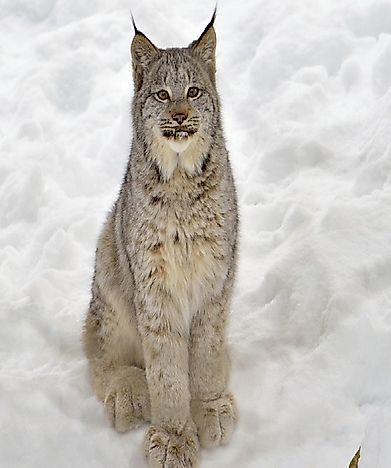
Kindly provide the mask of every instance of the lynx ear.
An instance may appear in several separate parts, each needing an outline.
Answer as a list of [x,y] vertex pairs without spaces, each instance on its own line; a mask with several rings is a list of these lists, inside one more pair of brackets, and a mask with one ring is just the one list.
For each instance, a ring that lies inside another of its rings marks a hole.
[[137,29],[133,19],[133,23],[135,30],[135,35],[132,42],[131,47],[131,52],[133,67],[133,74],[135,86],[137,91],[141,88],[144,73],[151,61],[159,55],[159,49],[141,32]]
[[216,69],[215,62],[216,38],[216,34],[213,26],[216,15],[216,7],[211,20],[199,38],[195,41],[191,43],[189,47],[205,62],[208,68],[211,77],[213,82],[215,81],[215,73]]

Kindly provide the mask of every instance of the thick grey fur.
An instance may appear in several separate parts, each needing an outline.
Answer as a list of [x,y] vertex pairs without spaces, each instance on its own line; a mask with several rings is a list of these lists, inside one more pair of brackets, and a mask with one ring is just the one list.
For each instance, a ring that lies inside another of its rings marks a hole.
[[[105,223],[98,242],[91,302],[84,329],[84,344],[90,367],[92,383],[97,396],[104,402],[110,422],[119,431],[125,431],[148,421],[152,422],[145,439],[145,452],[151,467],[196,467],[199,462],[199,444],[209,447],[225,444],[230,440],[236,420],[236,408],[233,396],[227,389],[230,369],[225,337],[236,266],[238,221],[235,187],[223,135],[215,75],[215,54],[216,40],[213,18],[199,39],[186,48],[159,49],[137,29],[131,47],[135,87],[132,111],[133,121],[133,139],[130,157],[119,196]],[[198,88],[200,92],[195,98],[187,97],[188,87]],[[157,94],[161,90],[167,91],[169,99],[161,100]],[[180,125],[175,119],[179,113],[187,117]]]

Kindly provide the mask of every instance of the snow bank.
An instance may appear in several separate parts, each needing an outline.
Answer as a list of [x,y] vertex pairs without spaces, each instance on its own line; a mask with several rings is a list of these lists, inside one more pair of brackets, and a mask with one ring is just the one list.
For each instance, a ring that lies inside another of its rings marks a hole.
[[[391,373],[391,142],[391,2],[373,0],[353,1],[251,0],[242,6],[231,0],[220,4],[216,24],[218,36],[218,77],[224,112],[226,135],[236,176],[241,206],[241,256],[229,338],[233,361],[232,385],[237,395],[242,418],[230,447],[202,452],[204,467],[318,468],[345,467],[362,444],[360,468],[387,468],[391,457]],[[4,0],[0,10],[0,178],[0,467],[145,467],[140,447],[145,428],[121,436],[110,429],[87,381],[86,362],[80,346],[80,331],[88,302],[95,244],[99,229],[119,187],[131,142],[129,111],[132,90],[129,48],[131,37],[130,5],[140,28],[160,46],[186,45],[201,32],[215,5],[206,0],[195,3],[146,1],[141,3],[63,0]]]

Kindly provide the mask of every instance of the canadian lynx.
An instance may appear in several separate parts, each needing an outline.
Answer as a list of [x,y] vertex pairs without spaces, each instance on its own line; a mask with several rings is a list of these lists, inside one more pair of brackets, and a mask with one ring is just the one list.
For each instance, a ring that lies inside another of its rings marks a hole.
[[197,467],[199,446],[211,447],[226,444],[231,438],[236,420],[236,409],[233,395],[227,390],[229,367],[225,336],[235,272],[238,220],[236,197],[232,173],[224,141],[215,80],[215,45],[214,16],[200,37],[186,48],[159,49],[136,27],[131,49],[135,90],[132,109],[133,123],[133,142],[125,177],[117,200],[106,221],[98,242],[91,300],[83,337],[94,389],[99,399],[103,401],[111,424],[120,432],[151,422],[145,441],[145,451],[151,467]]

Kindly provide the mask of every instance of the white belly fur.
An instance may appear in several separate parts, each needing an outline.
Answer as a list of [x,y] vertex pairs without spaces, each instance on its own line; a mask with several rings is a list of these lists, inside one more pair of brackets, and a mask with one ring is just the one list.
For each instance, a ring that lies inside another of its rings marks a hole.
[[[162,279],[166,288],[180,308],[181,316],[186,323],[187,328],[189,327],[193,316],[206,299],[221,292],[225,277],[225,266],[222,261],[217,261],[213,254],[213,249],[216,250],[216,245],[206,242],[192,242],[188,233],[183,226],[179,226],[177,221],[173,219],[165,219],[164,239],[154,259],[155,265],[163,272]],[[178,233],[178,240],[175,242],[175,233]]]

